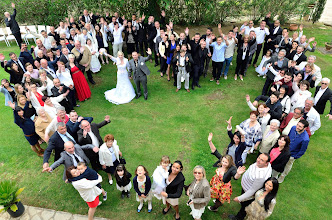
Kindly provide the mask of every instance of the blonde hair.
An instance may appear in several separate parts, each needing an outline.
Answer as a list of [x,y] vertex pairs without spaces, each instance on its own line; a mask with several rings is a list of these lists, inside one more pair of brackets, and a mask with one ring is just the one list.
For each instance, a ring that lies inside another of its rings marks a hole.
[[75,55],[74,54],[70,54],[69,53],[68,58],[75,58]]
[[24,98],[27,100],[26,96],[21,94],[20,93],[17,97],[17,105],[22,108],[25,108],[23,107],[25,106],[20,104],[19,99],[23,97]]
[[222,165],[222,160],[223,158],[227,159],[229,164],[227,168],[227,171],[231,166],[235,166],[232,156],[226,154],[226,155],[223,156],[220,161],[217,165],[219,167],[223,166]]
[[122,51],[118,51],[117,56],[121,55],[125,55],[124,54]]
[[169,165],[170,161],[170,158],[168,156],[164,155],[165,156],[162,156],[160,163],[161,165],[164,161],[164,163],[168,163]]
[[206,178],[206,172],[203,166],[199,165],[196,165],[193,170],[193,172],[197,169],[201,169],[202,170],[203,178]]

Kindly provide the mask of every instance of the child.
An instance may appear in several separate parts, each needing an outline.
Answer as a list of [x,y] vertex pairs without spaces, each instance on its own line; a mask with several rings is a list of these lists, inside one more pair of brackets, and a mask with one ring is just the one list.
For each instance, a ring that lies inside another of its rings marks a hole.
[[124,165],[122,164],[121,164],[116,167],[116,169],[115,176],[117,189],[122,192],[121,196],[122,200],[125,196],[126,193],[127,195],[128,199],[130,196],[130,190],[132,187],[130,179],[132,176],[126,169]]
[[[160,163],[159,167],[158,165],[157,167],[153,173],[152,178],[153,176],[152,192],[153,192],[155,197],[159,200],[162,198],[165,198],[160,195],[161,191],[165,191],[166,185],[166,180],[168,177],[169,172],[168,172],[170,165],[170,160],[168,156],[162,156]],[[164,203],[166,202],[164,201],[163,201]]]
[[189,91],[190,93],[189,86],[189,73],[187,70],[190,61],[190,63],[192,63],[192,59],[186,54],[186,51],[182,50],[180,50],[180,54],[175,57],[174,60],[176,60],[176,63],[178,68],[177,83],[177,87],[176,92],[178,92],[181,88],[181,84],[184,80],[185,81],[185,85],[184,86],[188,93]]
[[265,71],[262,71],[263,66],[265,62],[269,60],[271,58],[272,52],[273,51],[269,50],[266,53],[266,55],[264,55],[261,62],[259,66],[255,68],[255,71],[259,74],[257,75],[258,77],[263,76],[264,79],[266,76],[266,74],[268,70],[268,68],[265,69]]
[[151,181],[149,175],[148,177],[148,172],[144,166],[140,165],[136,168],[135,173],[136,176],[133,178],[133,182],[134,188],[137,194],[136,195],[136,200],[140,202],[139,206],[138,207],[137,211],[139,214],[143,206],[143,202],[149,201],[148,202],[148,212],[150,213],[152,210],[152,194],[150,193],[151,185]]
[[[79,176],[75,177],[71,179],[68,179],[68,182],[78,181],[79,180],[85,178],[88,180],[96,180],[98,179],[98,175],[97,172],[86,166],[87,165],[83,162],[79,162],[77,165],[77,170],[82,174]],[[102,190],[103,197],[103,201],[106,201],[107,199],[107,192],[102,188],[100,183],[99,182],[96,186]]]

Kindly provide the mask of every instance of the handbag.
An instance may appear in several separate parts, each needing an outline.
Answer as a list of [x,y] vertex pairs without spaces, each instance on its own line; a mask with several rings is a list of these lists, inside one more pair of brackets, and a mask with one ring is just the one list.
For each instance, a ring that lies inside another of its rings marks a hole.
[[126,161],[124,157],[121,157],[119,158],[120,162],[119,160],[120,164],[126,164]]

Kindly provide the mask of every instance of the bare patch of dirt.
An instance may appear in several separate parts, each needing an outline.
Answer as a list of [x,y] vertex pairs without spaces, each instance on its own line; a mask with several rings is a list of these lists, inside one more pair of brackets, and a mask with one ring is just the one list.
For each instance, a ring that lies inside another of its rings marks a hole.
[[220,100],[224,99],[224,95],[222,91],[220,90],[222,89],[218,89],[214,91],[212,92],[214,93],[209,94],[206,96],[206,100],[211,101]]

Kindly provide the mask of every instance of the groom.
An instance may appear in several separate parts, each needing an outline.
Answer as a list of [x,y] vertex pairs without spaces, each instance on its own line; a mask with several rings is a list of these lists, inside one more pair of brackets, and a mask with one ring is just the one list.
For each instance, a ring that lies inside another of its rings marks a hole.
[[145,62],[152,58],[151,57],[152,52],[150,48],[149,47],[147,52],[148,56],[146,57],[139,56],[137,52],[134,51],[132,54],[133,60],[132,58],[129,62],[129,72],[130,77],[132,72],[133,76],[133,79],[136,85],[137,94],[136,99],[138,99],[141,95],[141,91],[140,84],[142,84],[144,91],[144,98],[146,101],[148,96],[147,83],[147,77],[150,73],[150,71],[146,65]]

